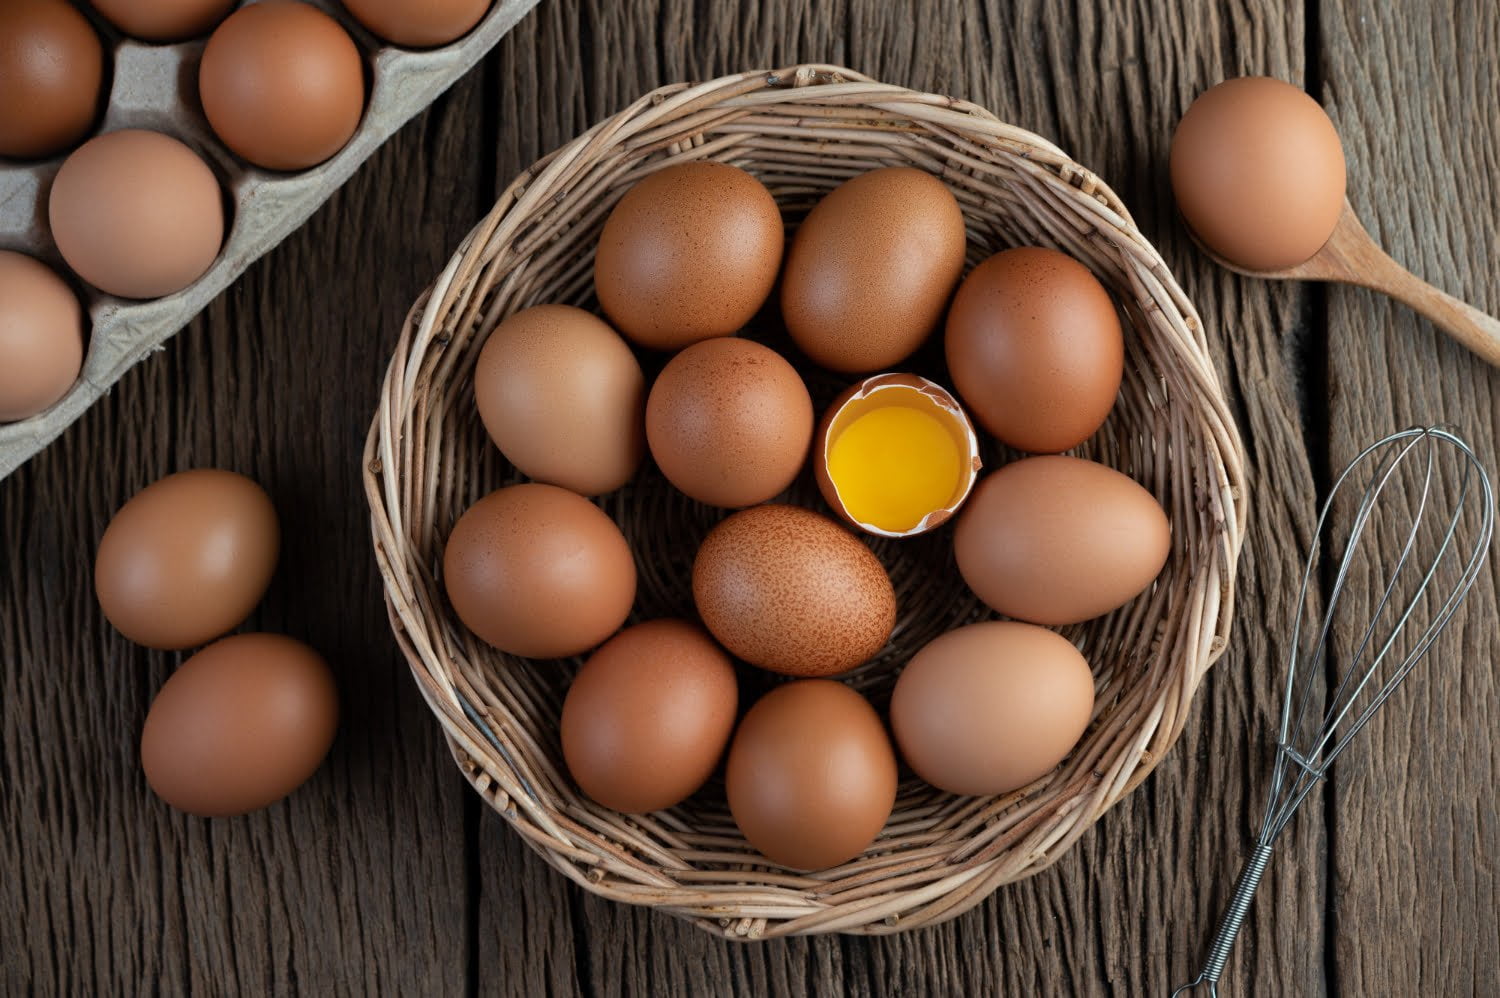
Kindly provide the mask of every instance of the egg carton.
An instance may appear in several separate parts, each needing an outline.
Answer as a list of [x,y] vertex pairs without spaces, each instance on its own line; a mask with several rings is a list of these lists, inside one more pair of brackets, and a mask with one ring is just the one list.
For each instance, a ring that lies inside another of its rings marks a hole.
[[197,92],[197,70],[207,37],[176,44],[150,44],[120,36],[100,21],[94,21],[113,60],[107,109],[95,134],[129,128],[153,129],[180,139],[204,157],[220,179],[230,209],[224,242],[214,263],[193,285],[163,298],[136,301],[109,296],[74,279],[58,253],[47,226],[47,196],[67,152],[40,162],[21,163],[0,159],[0,249],[18,250],[47,261],[81,290],[91,323],[80,379],[63,399],[36,417],[0,425],[0,480],[45,446],[75,420],[136,362],[170,338],[253,262],[302,224],[385,139],[467,72],[539,0],[496,0],[481,22],[463,38],[439,49],[413,50],[392,47],[364,30],[338,3],[313,1],[345,27],[366,60],[368,93],[360,126],[346,146],[332,158],[304,172],[280,173],[259,169],[234,156],[214,135],[202,111]]

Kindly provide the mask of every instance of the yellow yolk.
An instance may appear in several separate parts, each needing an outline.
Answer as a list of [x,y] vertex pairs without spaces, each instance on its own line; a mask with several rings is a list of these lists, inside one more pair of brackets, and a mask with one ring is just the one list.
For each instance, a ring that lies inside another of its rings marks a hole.
[[954,435],[939,417],[924,409],[899,405],[877,407],[857,417],[832,440],[827,456],[827,470],[848,513],[859,522],[894,532],[909,531],[930,513],[947,507],[960,486],[963,458]]

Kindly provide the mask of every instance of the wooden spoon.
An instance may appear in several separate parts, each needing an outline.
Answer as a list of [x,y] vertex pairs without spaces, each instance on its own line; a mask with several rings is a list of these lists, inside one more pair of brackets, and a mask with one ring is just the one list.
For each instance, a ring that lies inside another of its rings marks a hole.
[[1500,321],[1422,281],[1385,253],[1368,233],[1347,201],[1330,238],[1312,258],[1294,267],[1270,271],[1254,271],[1233,264],[1193,237],[1211,259],[1228,269],[1243,275],[1265,279],[1294,279],[1346,283],[1377,290],[1403,302],[1435,323],[1454,339],[1492,365],[1500,366]]

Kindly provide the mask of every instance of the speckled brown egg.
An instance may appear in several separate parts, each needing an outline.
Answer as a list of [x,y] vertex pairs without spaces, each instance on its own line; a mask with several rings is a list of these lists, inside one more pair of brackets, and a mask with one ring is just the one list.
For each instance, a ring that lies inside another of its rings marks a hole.
[[897,785],[897,760],[875,709],[858,693],[836,681],[813,679],[787,683],[766,694],[746,714],[732,741],[726,768],[726,792],[731,813],[748,842],[775,863],[798,870],[820,870],[837,866],[859,855],[874,841],[893,810]]
[[1085,266],[1066,254],[1044,247],[1021,247],[995,254],[977,266],[964,280],[954,298],[946,323],[945,350],[952,381],[976,419],[1001,441],[1026,452],[1053,453],[1072,448],[1091,436],[1106,419],[1118,395],[1123,373],[1124,343],[1120,321],[1108,292]]
[[767,189],[755,177],[733,166],[710,160],[673,165],[652,173],[629,190],[610,213],[601,233],[594,264],[595,286],[601,306],[619,331],[640,346],[671,351],[708,338],[729,336],[743,328],[769,296],[779,271],[784,245],[784,230],[778,207]]
[[1324,109],[1303,90],[1284,81],[1263,77],[1245,77],[1225,81],[1200,95],[1185,113],[1174,134],[1170,154],[1171,182],[1179,209],[1190,228],[1211,249],[1238,266],[1252,270],[1272,270],[1299,265],[1317,253],[1332,234],[1345,205],[1346,165],[1339,135]]
[[924,781],[952,793],[970,795],[1003,794],[1022,787],[1051,771],[1072,750],[1089,723],[1094,701],[1094,683],[1088,664],[1073,645],[1057,633],[1035,625],[1008,621],[984,621],[945,632],[922,648],[902,671],[891,695],[891,727],[903,758]]
[[140,39],[158,42],[180,41],[205,34],[236,6],[236,0],[92,0],[93,6],[121,31]]
[[666,365],[651,388],[646,407],[646,435],[652,456],[668,480],[686,495],[701,502],[727,508],[743,507],[770,499],[789,487],[807,459],[813,430],[813,408],[807,388],[794,368],[774,350],[749,340],[726,338],[700,342],[682,351]]
[[510,315],[491,332],[478,358],[474,375],[475,401],[488,434],[507,459],[529,478],[595,496],[619,488],[636,472],[644,453],[645,381],[639,364],[627,343],[601,319],[576,307],[544,304]]
[[426,48],[445,45],[468,33],[483,17],[489,8],[491,0],[344,0],[344,6],[368,30],[389,42],[405,47]]
[[443,555],[443,580],[450,602],[464,624],[483,640],[501,651],[532,658],[553,658],[579,654],[603,642],[623,624],[633,604],[637,578],[632,553],[620,529],[602,510],[577,494],[552,485],[529,483],[498,489],[476,502],[456,521]]
[[153,648],[182,649],[200,645],[238,626],[259,602],[271,580],[279,554],[279,524],[270,499],[259,485],[243,475],[218,469],[197,469],[166,476],[136,494],[113,516],[100,541],[95,561],[95,587],[100,606],[111,623],[131,641]]
[[100,103],[103,74],[103,49],[97,33],[75,6],[62,0],[8,0],[0,3],[0,157],[35,158],[56,154],[82,139],[93,124]]
[[761,505],[736,513],[718,524],[702,542],[692,567],[693,601],[707,627],[730,652],[753,665],[793,676],[824,676],[844,672],[868,661],[885,645],[893,629],[897,610],[893,584],[877,557],[850,532],[823,515],[792,505]]
[[588,658],[570,685],[561,714],[561,740],[569,772],[588,796],[608,808],[629,813],[649,812],[673,806],[695,792],[709,778],[722,755],[734,727],[738,700],[737,681],[731,661],[700,626],[681,619],[659,619],[636,624],[613,637]]
[[336,732],[339,710],[332,672],[319,654],[299,641],[276,634],[238,634],[213,643],[188,659],[161,687],[147,715],[140,743],[141,763],[150,786],[168,805],[200,817],[228,817],[263,808],[291,793],[310,778],[326,756]]
[[958,570],[975,594],[995,611],[1020,620],[1053,626],[1080,622],[1114,610],[1147,589],[1163,568],[1170,549],[1170,527],[1164,511],[1152,494],[1126,475],[1096,462],[1061,455],[1028,458],[1005,466],[981,481],[960,515],[954,541]]
[[61,399],[76,382],[83,359],[86,322],[80,303],[71,288],[47,265],[25,254],[0,250],[0,422],[23,419],[43,411]]
[[907,167],[887,167],[856,176],[828,193],[800,224],[788,253],[781,291],[781,311],[792,338],[811,360],[834,371],[862,374],[894,366],[912,354],[938,325],[963,266],[966,242],[963,216],[955,197],[939,179],[923,171]]

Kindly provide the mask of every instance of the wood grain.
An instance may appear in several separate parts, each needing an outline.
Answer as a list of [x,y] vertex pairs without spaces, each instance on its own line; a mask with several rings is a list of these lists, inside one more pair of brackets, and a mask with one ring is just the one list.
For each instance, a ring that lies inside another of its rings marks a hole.
[[[1171,127],[1196,92],[1226,76],[1256,71],[1311,84],[1345,135],[1353,202],[1385,248],[1420,275],[1492,312],[1500,308],[1500,134],[1491,118],[1500,101],[1500,15],[1491,4],[1373,5],[1337,0],[1288,5],[1273,0],[1044,2],[664,0],[656,5],[547,0],[463,84],[397,136],[315,218],[0,491],[0,993],[717,994],[1159,994],[1194,973],[1261,811],[1295,585],[1328,475],[1368,439],[1420,417],[1457,421],[1493,463],[1500,426],[1498,376],[1405,309],[1362,291],[1249,281],[1213,267],[1194,249],[1174,215],[1164,167]],[[376,387],[403,311],[508,178],[594,121],[663,82],[804,60],[841,62],[888,81],[965,96],[1056,141],[1118,190],[1193,298],[1208,325],[1253,463],[1252,524],[1241,569],[1234,643],[1201,690],[1195,721],[1154,775],[1054,867],[944,926],[888,938],[726,943],[665,916],[600,901],[552,872],[464,787],[389,638],[368,547],[356,461]],[[1496,573],[1489,573],[1420,681],[1403,692],[1281,844],[1224,980],[1240,995],[1496,994],[1498,826],[1491,791],[1499,773]],[[91,596],[91,550],[110,513],[134,491],[167,471],[206,463],[241,469],[269,487],[287,530],[283,564],[254,625],[298,634],[326,652],[337,668],[347,715],[329,765],[287,802],[253,817],[206,824],[170,813],[149,794],[136,763],[136,740],[148,701],[177,660],[131,648],[101,620]]]

